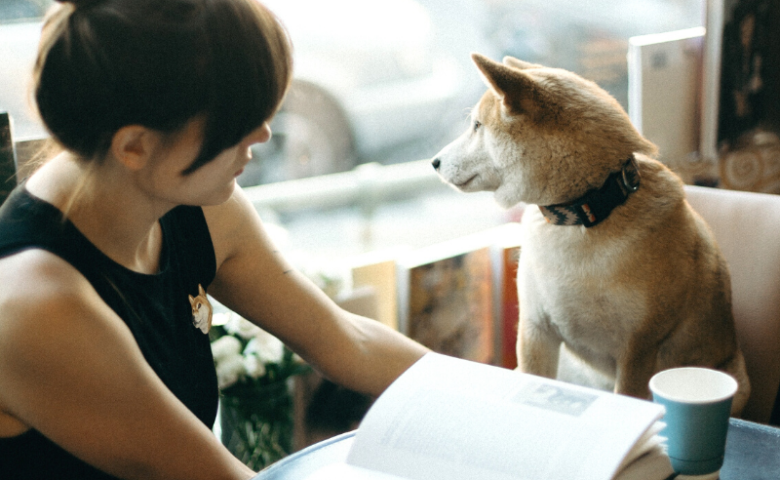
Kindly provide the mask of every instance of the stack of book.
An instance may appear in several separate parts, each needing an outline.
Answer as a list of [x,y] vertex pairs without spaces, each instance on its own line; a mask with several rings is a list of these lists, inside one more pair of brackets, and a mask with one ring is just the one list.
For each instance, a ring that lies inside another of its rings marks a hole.
[[437,352],[460,358],[512,368],[516,366],[515,344],[518,316],[516,278],[521,236],[519,223],[512,222],[485,231],[417,249],[399,249],[366,255],[356,258],[352,267],[354,288],[373,287],[377,301],[376,319],[414,339]]

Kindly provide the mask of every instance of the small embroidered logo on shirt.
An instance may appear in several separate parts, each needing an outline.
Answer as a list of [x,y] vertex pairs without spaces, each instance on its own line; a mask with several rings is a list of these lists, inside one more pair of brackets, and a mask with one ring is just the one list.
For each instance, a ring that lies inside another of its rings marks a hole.
[[189,299],[192,309],[192,317],[193,325],[201,330],[204,334],[208,334],[212,321],[212,307],[209,302],[205,291],[199,283],[198,288],[199,293],[196,298],[189,294]]

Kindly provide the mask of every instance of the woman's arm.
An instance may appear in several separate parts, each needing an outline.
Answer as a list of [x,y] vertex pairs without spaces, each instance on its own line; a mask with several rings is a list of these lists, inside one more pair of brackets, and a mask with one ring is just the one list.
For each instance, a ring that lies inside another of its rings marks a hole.
[[222,303],[276,336],[333,381],[351,389],[374,395],[380,394],[393,380],[427,352],[426,348],[378,322],[349,313],[339,307],[302,274],[293,268],[280,254],[269,239],[255,210],[241,190],[237,188],[232,198],[221,206],[204,208],[217,255],[217,275],[208,292]]
[[42,433],[71,453],[98,468],[121,478],[136,479],[248,479],[254,473],[232,456],[215,437],[164,385],[145,360],[127,326],[100,298],[85,278],[59,257],[40,250],[29,250],[0,261],[0,312],[0,408]]

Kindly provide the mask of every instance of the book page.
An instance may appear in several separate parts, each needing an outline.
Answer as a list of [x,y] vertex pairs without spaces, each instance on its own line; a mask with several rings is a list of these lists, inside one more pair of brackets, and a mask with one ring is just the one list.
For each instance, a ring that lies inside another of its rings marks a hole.
[[663,413],[663,407],[653,403],[576,386],[500,368],[431,353],[425,356],[404,374],[377,400],[359,428],[347,462],[352,465],[409,479],[430,480],[520,480],[610,480],[614,477],[624,458],[642,435]]
[[336,463],[325,466],[306,476],[304,480],[332,480],[336,479],[341,480],[407,480],[400,477],[385,473],[367,469],[344,463]]

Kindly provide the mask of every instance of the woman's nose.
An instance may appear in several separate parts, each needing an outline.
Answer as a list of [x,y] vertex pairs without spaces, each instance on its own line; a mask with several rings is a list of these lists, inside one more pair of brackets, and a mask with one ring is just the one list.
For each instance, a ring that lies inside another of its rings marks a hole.
[[258,136],[258,142],[263,143],[267,142],[272,136],[272,132],[270,126],[268,122],[264,122],[259,129]]

